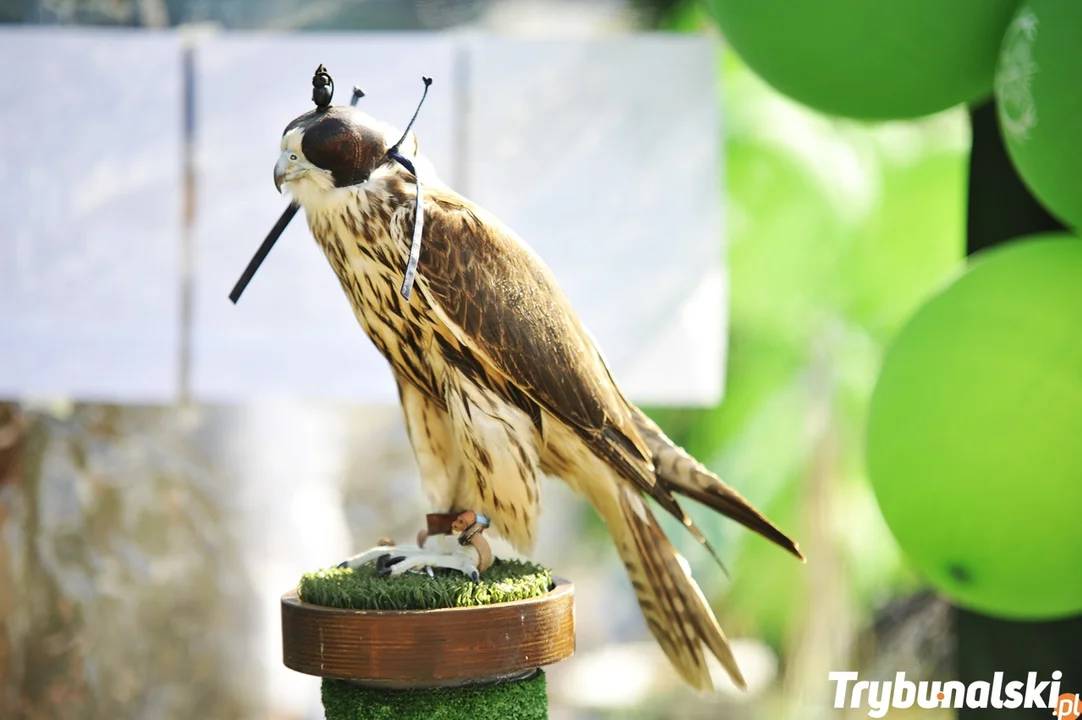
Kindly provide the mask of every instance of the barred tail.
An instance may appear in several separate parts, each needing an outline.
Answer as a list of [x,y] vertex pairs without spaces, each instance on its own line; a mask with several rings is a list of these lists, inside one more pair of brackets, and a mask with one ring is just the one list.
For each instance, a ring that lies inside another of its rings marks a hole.
[[686,562],[669,542],[646,503],[638,492],[620,482],[616,508],[610,508],[609,513],[619,512],[618,516],[605,518],[626,568],[647,624],[674,667],[688,684],[699,690],[711,690],[713,685],[704,657],[704,645],[720,662],[738,687],[745,688],[744,679],[731,652],[729,644],[712,611],[691,575]]

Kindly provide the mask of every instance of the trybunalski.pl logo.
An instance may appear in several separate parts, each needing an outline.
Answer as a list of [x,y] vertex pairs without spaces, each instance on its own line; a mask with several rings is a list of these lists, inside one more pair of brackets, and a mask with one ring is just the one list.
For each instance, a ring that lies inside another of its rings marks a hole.
[[904,672],[899,672],[893,681],[874,681],[860,680],[858,672],[829,672],[828,679],[835,683],[834,708],[869,708],[868,716],[882,719],[892,708],[901,709],[916,707],[929,709],[938,708],[1048,708],[1058,720],[1077,720],[1082,714],[1082,698],[1076,693],[1061,693],[1060,684],[1063,673],[1057,670],[1051,673],[1051,680],[1041,680],[1037,672],[1029,672],[1025,682],[1017,680],[1004,683],[1004,672],[995,672],[991,681],[977,681],[966,684],[958,681],[921,681],[917,683],[906,680]]

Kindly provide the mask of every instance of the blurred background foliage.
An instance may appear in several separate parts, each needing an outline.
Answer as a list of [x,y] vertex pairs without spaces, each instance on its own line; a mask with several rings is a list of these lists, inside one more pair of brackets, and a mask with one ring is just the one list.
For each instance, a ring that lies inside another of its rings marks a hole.
[[[706,513],[694,513],[711,537],[723,537],[724,556],[734,558],[731,585],[719,589],[721,610],[733,633],[759,635],[789,658],[788,646],[807,633],[811,615],[819,622],[866,626],[890,598],[913,591],[919,582],[906,568],[879,513],[865,474],[862,454],[865,416],[881,358],[894,332],[924,299],[960,269],[964,251],[965,198],[969,139],[968,121],[962,109],[917,122],[868,125],[824,116],[787,100],[759,80],[726,48],[718,66],[724,110],[726,212],[730,289],[729,361],[724,402],[710,409],[651,409],[651,413],[673,438],[738,487],[778,523],[800,537],[809,560],[807,572],[760,539]],[[681,32],[716,32],[710,13],[698,3],[680,3],[664,16],[661,27]],[[811,596],[816,578],[826,576],[842,595],[821,608]],[[686,542],[685,549],[700,565],[709,563]]]
[[[809,565],[800,568],[764,541],[704,512],[692,512],[711,538],[723,537],[723,556],[734,558],[730,584],[711,586],[731,634],[762,637],[786,660],[791,710],[819,692],[823,667],[852,667],[860,660],[872,671],[899,626],[886,618],[918,590],[919,581],[906,567],[879,513],[863,465],[864,420],[881,359],[893,334],[924,299],[960,269],[963,256],[969,129],[963,108],[917,122],[870,125],[830,118],[788,101],[757,78],[726,48],[718,65],[724,112],[726,212],[730,291],[729,361],[724,402],[710,409],[651,409],[651,414],[675,440],[740,489],[778,523],[802,540]],[[680,3],[663,17],[662,26],[678,32],[717,32],[709,13],[700,3]],[[949,648],[911,649],[893,660],[921,675],[938,670]],[[899,624],[945,612],[919,593],[911,617],[901,612]],[[684,548],[703,578],[709,561],[685,538]]]
[[[691,563],[731,637],[760,637],[781,657],[787,690],[767,716],[791,715],[815,694],[832,693],[825,670],[881,663],[892,672],[907,668],[905,659],[882,660],[881,651],[888,643],[883,618],[906,617],[910,606],[930,607],[917,578],[907,570],[881,518],[863,468],[864,419],[881,358],[894,332],[921,301],[960,269],[964,245],[964,207],[969,131],[963,108],[916,122],[869,125],[826,117],[788,101],[758,79],[725,47],[707,7],[697,2],[598,2],[617,11],[603,18],[600,32],[652,29],[719,36],[718,79],[723,108],[725,215],[730,301],[729,361],[724,402],[706,409],[652,408],[648,410],[672,438],[729,481],[800,542],[810,560],[805,567],[734,524],[691,507],[693,515],[727,561],[730,578],[712,569],[710,558],[671,522],[669,529]],[[0,0],[0,21],[75,24],[171,25],[210,20],[232,28],[448,29],[472,27],[498,2],[339,2],[123,0]],[[581,503],[583,537],[601,539],[606,532],[592,512]],[[117,427],[138,427],[138,421],[116,421]],[[930,627],[920,637],[939,634],[942,628]],[[916,649],[924,660],[941,656]]]

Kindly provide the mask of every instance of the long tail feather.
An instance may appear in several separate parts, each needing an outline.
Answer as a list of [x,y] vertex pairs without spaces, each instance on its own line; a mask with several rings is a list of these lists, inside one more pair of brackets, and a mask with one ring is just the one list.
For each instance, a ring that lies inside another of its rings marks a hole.
[[605,518],[626,568],[647,624],[674,667],[689,685],[701,691],[708,691],[714,686],[704,658],[703,645],[715,656],[738,687],[745,688],[746,684],[733,656],[727,639],[683,559],[669,542],[640,494],[629,486],[617,488],[619,518]]
[[642,412],[638,411],[636,415],[636,423],[641,434],[652,453],[657,477],[666,490],[689,497],[734,520],[765,537],[803,561],[804,557],[796,543],[760,513],[742,496],[682,449],[677,446]]

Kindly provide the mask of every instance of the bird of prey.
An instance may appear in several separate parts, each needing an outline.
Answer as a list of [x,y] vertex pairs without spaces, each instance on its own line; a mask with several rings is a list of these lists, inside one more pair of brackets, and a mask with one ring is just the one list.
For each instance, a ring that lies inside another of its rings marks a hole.
[[[477,512],[518,551],[528,554],[536,539],[541,475],[557,476],[588,501],[606,523],[650,629],[683,679],[697,690],[712,688],[703,650],[713,653],[739,687],[745,684],[723,632],[682,557],[675,550],[655,518],[648,499],[680,520],[702,543],[707,544],[676,497],[692,498],[752,529],[803,560],[797,545],[729,486],[674,443],[622,393],[596,345],[545,264],[508,226],[443,183],[420,151],[417,136],[407,127],[405,134],[354,107],[319,105],[295,119],[285,128],[273,180],[305,212],[311,233],[331,264],[361,326],[391,366],[426,495],[436,513]],[[415,274],[403,285],[404,272],[412,274],[418,242],[421,246]]]

